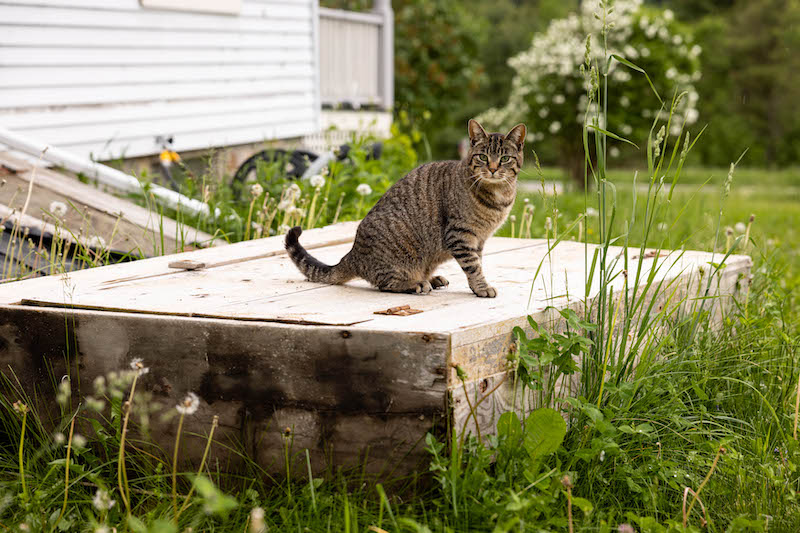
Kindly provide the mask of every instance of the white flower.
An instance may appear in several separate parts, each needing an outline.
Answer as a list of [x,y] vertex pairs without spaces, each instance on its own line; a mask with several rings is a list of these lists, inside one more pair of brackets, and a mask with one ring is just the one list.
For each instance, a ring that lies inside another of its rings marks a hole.
[[672,21],[674,18],[674,14],[670,9],[666,9],[663,13],[665,20],[670,21]]
[[250,520],[249,533],[263,533],[267,530],[264,520],[265,513],[262,507],[254,507],[251,511],[250,516]]
[[555,121],[549,125],[549,130],[552,134],[556,134],[561,128],[561,124],[559,121]]
[[683,38],[679,35],[674,35],[672,39],[672,41],[673,45],[678,46],[682,44],[683,42]]
[[592,207],[587,207],[586,212],[587,213],[585,213],[587,217],[594,216],[598,216],[599,212],[598,210]]
[[180,403],[176,405],[176,409],[180,414],[185,415],[192,415],[198,410],[199,406],[199,397],[193,392],[189,392]]
[[293,202],[289,199],[285,199],[280,201],[277,205],[277,209],[281,211],[286,211],[291,207],[293,207]]
[[690,57],[694,58],[700,55],[702,51],[702,47],[700,45],[694,44],[696,45],[693,45],[689,52]]
[[74,434],[72,440],[72,444],[75,448],[80,449],[84,448],[85,447],[87,443],[87,439],[83,436],[79,434]]
[[631,126],[627,124],[623,124],[620,126],[620,130],[623,135],[629,135],[631,134],[633,130],[632,126]]
[[52,201],[49,206],[49,210],[52,215],[59,219],[65,216],[67,212],[67,205],[62,202],[58,201]]
[[546,217],[544,226],[546,231],[548,231],[552,230],[552,221],[551,217]]
[[299,197],[301,192],[300,186],[295,183],[292,183],[287,189],[291,195],[294,195],[295,197]]
[[63,433],[59,432],[58,432],[54,434],[54,441],[55,443],[60,445],[64,443],[65,441],[65,437]]
[[688,108],[686,114],[686,120],[687,124],[692,124],[696,122],[698,118],[699,114],[698,110],[695,108]]
[[286,210],[287,216],[299,216],[299,218],[303,218],[304,217],[306,213],[305,209],[300,208],[295,206],[291,206],[287,209]]
[[648,57],[650,56],[650,52],[649,48],[645,47],[642,47],[639,52],[642,57]]
[[549,109],[546,107],[542,107],[538,112],[539,117],[541,118],[545,118],[547,117],[549,113]]
[[321,188],[325,183],[325,179],[322,175],[318,174],[313,176],[309,179],[309,183],[315,188]]
[[736,232],[741,234],[745,233],[746,229],[746,225],[742,222],[739,222],[735,224],[734,228]]
[[106,246],[106,241],[102,237],[94,235],[87,242],[88,248],[95,249],[104,249]]
[[613,158],[617,158],[620,156],[620,152],[619,148],[615,147],[611,147],[609,150],[609,155]]
[[144,375],[149,372],[149,368],[144,366],[142,358],[134,358],[130,363],[130,368],[138,373],[139,376]]
[[361,195],[362,196],[366,196],[371,195],[372,191],[371,187],[367,184],[365,183],[361,183],[356,189],[357,194]]
[[290,226],[286,225],[287,224],[283,224],[279,226],[277,230],[278,234],[285,234],[291,229]]
[[677,71],[674,67],[670,67],[666,72],[665,75],[669,80],[673,79],[677,76],[678,72]]
[[98,489],[93,499],[93,504],[96,509],[101,512],[105,512],[110,510],[115,504],[115,500],[112,500],[108,492],[102,489]]
[[566,100],[565,96],[561,94],[558,94],[553,97],[553,102],[556,104],[563,104]]
[[251,195],[255,198],[259,197],[264,191],[263,187],[260,184],[256,183],[252,185],[251,184],[250,191]]

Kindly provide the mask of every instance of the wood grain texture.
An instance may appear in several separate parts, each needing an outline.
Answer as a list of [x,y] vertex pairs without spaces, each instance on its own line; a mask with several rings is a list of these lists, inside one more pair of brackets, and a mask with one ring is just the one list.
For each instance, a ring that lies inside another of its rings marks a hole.
[[[150,370],[140,381],[143,390],[153,393],[154,399],[170,409],[189,390],[198,393],[202,402],[197,414],[186,419],[186,432],[205,433],[213,415],[220,415],[220,441],[237,442],[262,465],[276,472],[283,469],[284,428],[290,428],[295,448],[311,450],[315,469],[325,467],[329,461],[341,466],[357,466],[366,447],[371,449],[368,470],[376,471],[392,467],[408,453],[421,455],[417,442],[445,416],[445,383],[442,365],[446,359],[447,337],[308,327],[302,329],[278,324],[250,323],[41,308],[4,307],[0,309],[0,365],[5,373],[12,371],[31,387],[39,383],[41,393],[48,394],[49,374],[80,376],[81,390],[90,391],[95,377],[128,368],[131,358],[141,357]],[[168,448],[174,437],[174,423],[160,424],[154,416],[152,433],[158,444]],[[234,460],[217,447],[213,453],[223,461]]]
[[0,152],[0,164],[8,164],[17,169],[17,173],[5,177],[7,184],[0,189],[0,202],[12,209],[22,210],[30,180],[34,175],[34,186],[27,214],[35,218],[54,220],[49,206],[55,201],[63,203],[69,209],[59,224],[77,236],[101,236],[109,247],[116,250],[147,255],[161,252],[161,230],[164,234],[164,252],[173,253],[184,245],[191,246],[194,242],[216,246],[225,243],[214,239],[208,234],[164,216],[157,216],[151,211],[53,170],[39,167],[34,173],[32,164],[16,158],[5,152]]

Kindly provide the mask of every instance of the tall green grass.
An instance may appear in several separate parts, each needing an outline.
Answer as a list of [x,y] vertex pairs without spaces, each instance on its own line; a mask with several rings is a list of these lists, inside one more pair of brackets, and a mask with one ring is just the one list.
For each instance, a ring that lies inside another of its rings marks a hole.
[[[241,452],[242,470],[227,472],[207,459],[193,469],[185,469],[179,445],[189,439],[201,444],[207,455],[220,447],[237,454],[236,444],[215,438],[216,420],[208,420],[205,434],[183,433],[184,417],[196,416],[191,396],[176,405],[160,405],[135,385],[147,361],[110,374],[79,395],[69,378],[53,377],[33,391],[5,369],[0,400],[0,529],[26,531],[332,531],[336,532],[585,531],[800,531],[797,425],[800,396],[797,234],[793,222],[794,199],[770,191],[753,196],[737,194],[737,169],[694,193],[671,185],[682,183],[684,161],[695,138],[659,136],[663,122],[655,122],[643,149],[647,164],[627,181],[609,171],[605,156],[609,142],[620,142],[596,114],[586,117],[585,135],[587,192],[521,197],[503,233],[548,238],[551,249],[572,238],[585,243],[586,287],[599,280],[598,297],[590,298],[574,289],[572,295],[585,300],[582,309],[562,312],[564,328],[556,331],[535,322],[518,331],[518,350],[510,357],[511,377],[524,393],[536,395],[536,411],[504,415],[491,435],[427,435],[430,470],[405,478],[375,480],[355,472],[313,471],[307,452],[296,449],[286,435],[286,461],[300,467],[301,478],[274,478]],[[677,254],[644,264],[645,247],[660,249],[702,248],[715,254],[701,283],[688,292],[658,281],[652,270],[667,267]],[[753,277],[745,276],[719,322],[711,310],[719,307],[711,274],[724,272],[726,255],[745,251],[754,257]],[[611,57],[604,62],[588,61],[585,68],[599,114],[609,99],[605,79]],[[177,427],[174,450],[160,450],[147,436],[152,417]],[[257,202],[254,194],[242,217],[252,223]],[[681,96],[677,93],[663,104],[668,118]],[[347,209],[362,210],[368,206],[355,196]],[[55,403],[43,403],[48,387],[57,390]],[[650,305],[654,295],[671,303],[660,308]],[[616,253],[621,245],[639,259]],[[533,278],[541,265],[528,265]],[[559,387],[566,379],[574,388]]]

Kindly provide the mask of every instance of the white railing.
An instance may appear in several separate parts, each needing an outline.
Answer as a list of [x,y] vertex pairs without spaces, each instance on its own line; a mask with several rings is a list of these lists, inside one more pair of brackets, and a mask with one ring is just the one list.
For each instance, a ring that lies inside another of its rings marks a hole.
[[393,107],[394,80],[393,76],[394,60],[393,41],[394,19],[390,0],[375,0],[372,12],[357,12],[319,8],[320,23],[319,27],[320,95],[322,104],[334,106],[349,104],[357,108],[363,106],[375,106],[388,111]]

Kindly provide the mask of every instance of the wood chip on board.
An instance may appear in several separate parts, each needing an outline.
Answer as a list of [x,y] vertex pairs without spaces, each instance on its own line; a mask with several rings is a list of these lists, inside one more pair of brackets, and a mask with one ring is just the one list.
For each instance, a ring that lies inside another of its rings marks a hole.
[[423,312],[423,310],[413,309],[408,305],[403,305],[401,306],[393,307],[388,309],[374,312],[374,314],[384,315],[399,316],[407,316],[417,314]]
[[168,267],[173,269],[192,270],[197,270],[202,269],[206,267],[206,263],[196,261],[188,260],[181,260],[177,261],[169,262]]

